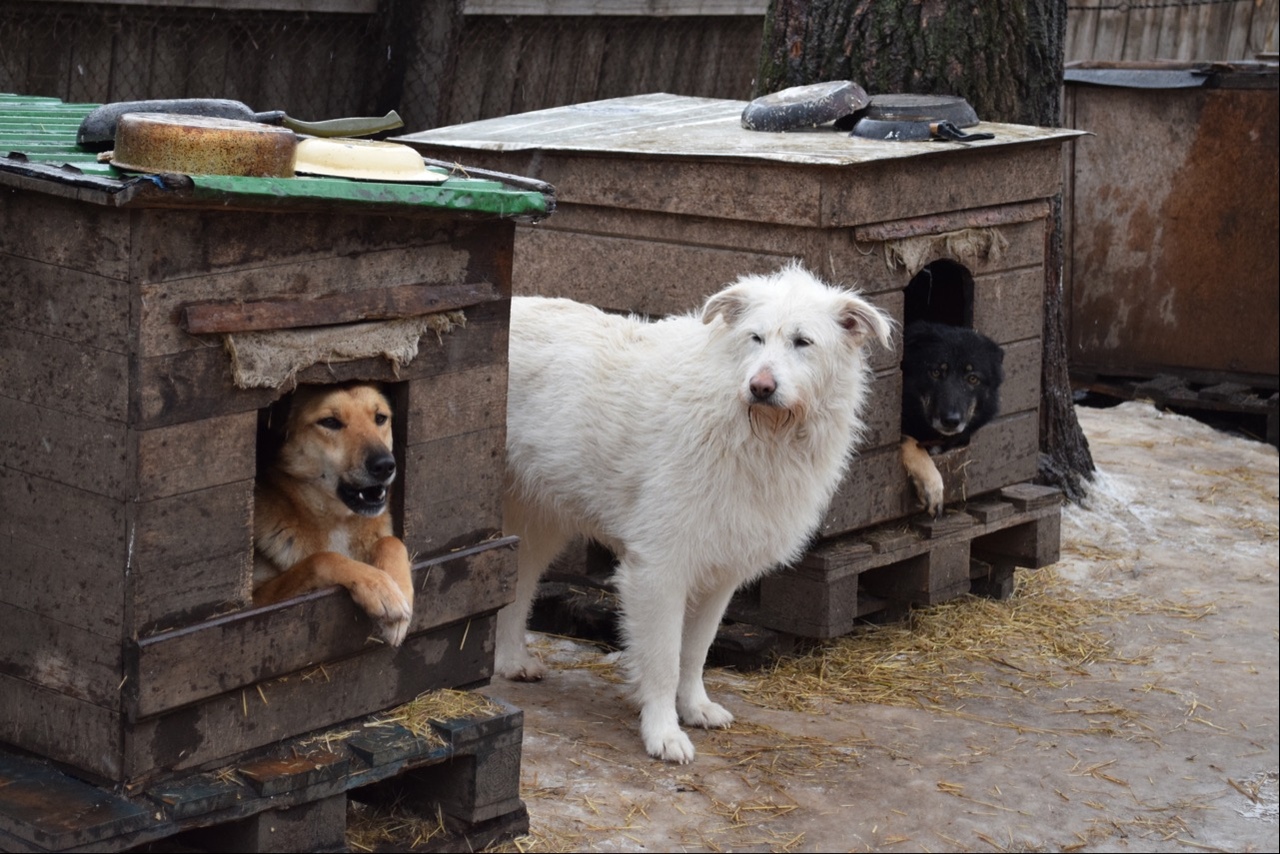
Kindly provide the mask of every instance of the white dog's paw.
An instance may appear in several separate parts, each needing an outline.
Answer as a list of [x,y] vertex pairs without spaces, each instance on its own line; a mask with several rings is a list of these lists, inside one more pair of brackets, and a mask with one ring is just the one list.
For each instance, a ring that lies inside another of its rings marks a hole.
[[680,714],[681,720],[687,725],[711,729],[728,727],[734,722],[734,715],[720,704],[707,700],[692,706],[682,708]]
[[660,760],[681,764],[688,764],[693,760],[696,754],[695,748],[686,734],[677,727],[653,734],[644,734],[644,739],[646,750],[650,756]]
[[547,667],[538,659],[522,649],[519,655],[498,655],[495,659],[495,671],[499,676],[513,681],[530,682],[541,681],[547,674]]

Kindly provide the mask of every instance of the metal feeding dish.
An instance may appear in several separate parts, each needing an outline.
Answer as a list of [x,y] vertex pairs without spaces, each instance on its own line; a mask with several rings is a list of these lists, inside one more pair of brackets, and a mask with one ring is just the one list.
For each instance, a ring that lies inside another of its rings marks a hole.
[[859,115],[853,125],[851,135],[859,138],[879,140],[910,141],[924,141],[936,139],[963,141],[994,138],[990,133],[965,133],[960,129],[976,126],[980,120],[971,105],[963,98],[956,96],[900,93],[873,96],[867,106]]
[[861,86],[851,81],[832,81],[793,87],[763,96],[748,103],[741,116],[742,127],[757,131],[776,132],[818,127],[847,117],[866,106],[872,100]]

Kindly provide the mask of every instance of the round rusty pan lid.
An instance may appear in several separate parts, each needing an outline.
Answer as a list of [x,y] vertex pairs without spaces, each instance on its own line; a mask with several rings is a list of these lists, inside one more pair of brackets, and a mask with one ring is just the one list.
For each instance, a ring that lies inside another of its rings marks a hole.
[[149,173],[174,173],[194,175],[225,175],[263,177],[291,177],[294,173],[294,160],[298,142],[295,132],[282,127],[224,118],[156,113],[126,113],[119,118],[110,164],[121,170]]

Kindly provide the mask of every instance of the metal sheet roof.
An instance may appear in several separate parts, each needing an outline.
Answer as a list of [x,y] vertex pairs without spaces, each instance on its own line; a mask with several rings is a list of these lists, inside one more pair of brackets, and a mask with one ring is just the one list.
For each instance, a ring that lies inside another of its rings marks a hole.
[[441,212],[477,217],[541,219],[554,210],[554,189],[545,184],[516,176],[468,170],[437,184],[387,183],[307,176],[288,178],[150,175],[124,172],[99,159],[98,153],[76,145],[76,133],[82,119],[98,104],[63,102],[55,98],[0,93],[0,186],[20,186],[112,206],[240,206],[286,210],[347,208],[398,213]]

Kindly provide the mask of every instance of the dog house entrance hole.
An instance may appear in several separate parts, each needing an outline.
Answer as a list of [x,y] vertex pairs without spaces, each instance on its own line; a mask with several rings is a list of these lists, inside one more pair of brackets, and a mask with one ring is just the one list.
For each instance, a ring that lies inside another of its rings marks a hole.
[[961,264],[944,258],[930,263],[912,278],[905,289],[904,300],[904,325],[921,320],[969,328],[973,326],[974,281],[970,271]]

